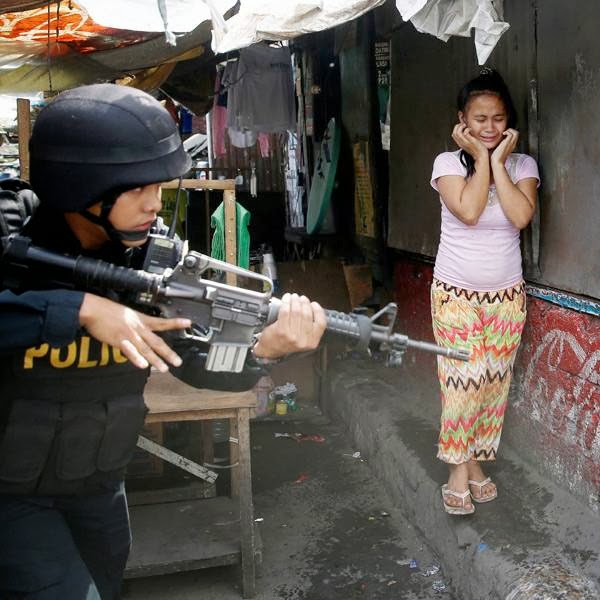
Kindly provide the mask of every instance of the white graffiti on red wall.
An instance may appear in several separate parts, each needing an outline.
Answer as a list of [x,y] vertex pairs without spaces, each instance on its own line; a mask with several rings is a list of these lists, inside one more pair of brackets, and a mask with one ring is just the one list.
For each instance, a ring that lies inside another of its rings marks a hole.
[[[577,472],[570,474],[600,488],[600,345],[592,334],[592,345],[585,348],[579,340],[591,341],[585,334],[585,328],[572,327],[577,335],[563,329],[553,329],[544,334],[537,343],[528,342],[524,348],[524,367],[523,388],[516,403],[517,407],[524,404],[531,417],[562,442],[563,447],[571,447],[571,463],[575,463]],[[538,323],[537,332],[544,331],[547,322]],[[557,455],[556,460],[563,463],[566,457]]]

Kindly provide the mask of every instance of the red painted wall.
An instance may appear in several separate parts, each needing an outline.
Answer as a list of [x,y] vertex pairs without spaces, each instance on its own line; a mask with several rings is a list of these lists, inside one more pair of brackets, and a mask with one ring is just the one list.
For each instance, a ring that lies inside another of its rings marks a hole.
[[548,467],[557,471],[574,491],[586,492],[591,503],[597,502],[600,491],[600,319],[529,297],[528,302],[528,318],[515,372],[518,389],[512,404],[514,411],[521,420],[526,420],[536,432],[549,462]]
[[[523,451],[526,456],[554,480],[569,488],[595,509],[600,508],[600,319],[574,311],[528,296],[528,318],[516,365],[504,438],[507,442]],[[399,306],[398,329],[415,338],[432,340],[430,317],[429,291],[433,269],[431,265],[407,258],[399,258],[395,265],[395,299]],[[416,353],[410,364],[420,372],[431,374],[435,368],[434,357],[422,353]]]
[[[397,329],[412,338],[431,342],[435,342],[432,331],[430,305],[430,290],[433,274],[433,266],[421,262],[405,259],[396,262],[394,270],[394,299],[398,306]],[[410,357],[412,368],[431,374],[436,372],[436,363],[435,356],[424,352],[414,352]]]

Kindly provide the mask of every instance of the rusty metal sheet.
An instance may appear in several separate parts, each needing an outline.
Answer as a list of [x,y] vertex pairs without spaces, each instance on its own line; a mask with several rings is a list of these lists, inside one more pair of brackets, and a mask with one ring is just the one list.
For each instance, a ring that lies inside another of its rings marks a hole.
[[[429,184],[433,161],[436,155],[444,151],[457,149],[450,135],[456,116],[455,98],[460,87],[478,72],[478,65],[469,39],[451,39],[445,44],[428,36],[416,33],[409,25],[395,31],[392,47],[391,147],[390,158],[389,246],[432,257],[436,255],[440,225],[440,208],[438,196]],[[537,156],[537,139],[529,117],[530,109],[530,95],[529,82],[535,79],[535,27],[533,3],[516,0],[506,0],[504,18],[512,25],[492,53],[488,64],[498,69],[509,85],[518,113],[518,125],[521,135],[519,150]],[[532,254],[528,242],[525,254],[526,258]]]
[[443,151],[456,149],[450,135],[456,117],[455,100],[458,88],[478,70],[471,40],[451,38],[446,44],[430,36],[417,33],[410,24],[396,30],[392,42],[391,141],[389,157],[390,189],[388,246],[428,256],[435,256],[439,239],[440,225],[440,199],[429,183],[434,157]]
[[[596,42],[596,24],[600,16],[600,6],[580,1],[567,12],[559,0],[545,2],[509,0],[505,3],[505,18],[512,26],[492,54],[489,64],[499,69],[510,87],[519,115],[520,151],[532,154],[538,161],[542,179],[537,216],[532,228],[523,232],[526,275],[529,281],[566,291],[600,298],[600,239],[599,233],[600,157],[600,47]],[[450,138],[450,130],[454,117],[454,98],[461,84],[477,71],[475,59],[467,40],[451,40],[445,45],[406,27],[402,27],[394,34],[392,74],[389,228],[388,246],[428,256],[435,256],[439,233],[439,202],[428,182],[435,154],[455,147]]]
[[541,214],[541,282],[552,287],[588,295],[594,298],[600,298],[600,117],[600,47],[597,42],[597,24],[600,17],[600,5],[579,0],[570,4],[568,11],[560,0],[548,0],[538,3],[538,56],[540,123],[540,162],[544,184],[540,193]]

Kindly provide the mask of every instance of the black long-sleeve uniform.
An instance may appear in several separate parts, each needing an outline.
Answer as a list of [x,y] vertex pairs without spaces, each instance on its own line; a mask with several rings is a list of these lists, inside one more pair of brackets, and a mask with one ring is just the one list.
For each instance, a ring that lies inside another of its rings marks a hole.
[[[42,277],[32,276],[26,285],[32,289],[18,293],[7,290],[0,292],[0,454],[0,494],[54,495],[93,493],[107,482],[120,480],[134,450],[146,411],[142,394],[150,370],[137,368],[116,348],[92,338],[79,324],[79,310],[84,296],[80,290],[47,289]],[[183,360],[183,366],[172,370],[173,374],[195,387],[235,390],[250,389],[264,371],[250,365],[242,374],[212,373],[204,369],[206,348],[179,341],[175,348]],[[39,210],[25,232],[35,245],[73,256],[86,254],[61,216]],[[126,266],[132,255],[118,245],[109,244],[100,251],[88,255]]]

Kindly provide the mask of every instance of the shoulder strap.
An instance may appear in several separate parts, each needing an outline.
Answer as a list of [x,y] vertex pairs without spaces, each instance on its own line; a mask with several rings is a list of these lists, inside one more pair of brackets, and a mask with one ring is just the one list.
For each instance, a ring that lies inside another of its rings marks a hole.
[[6,180],[0,180],[0,236],[4,237],[20,231],[28,218],[32,216],[40,202],[27,182],[19,179],[8,179]]

